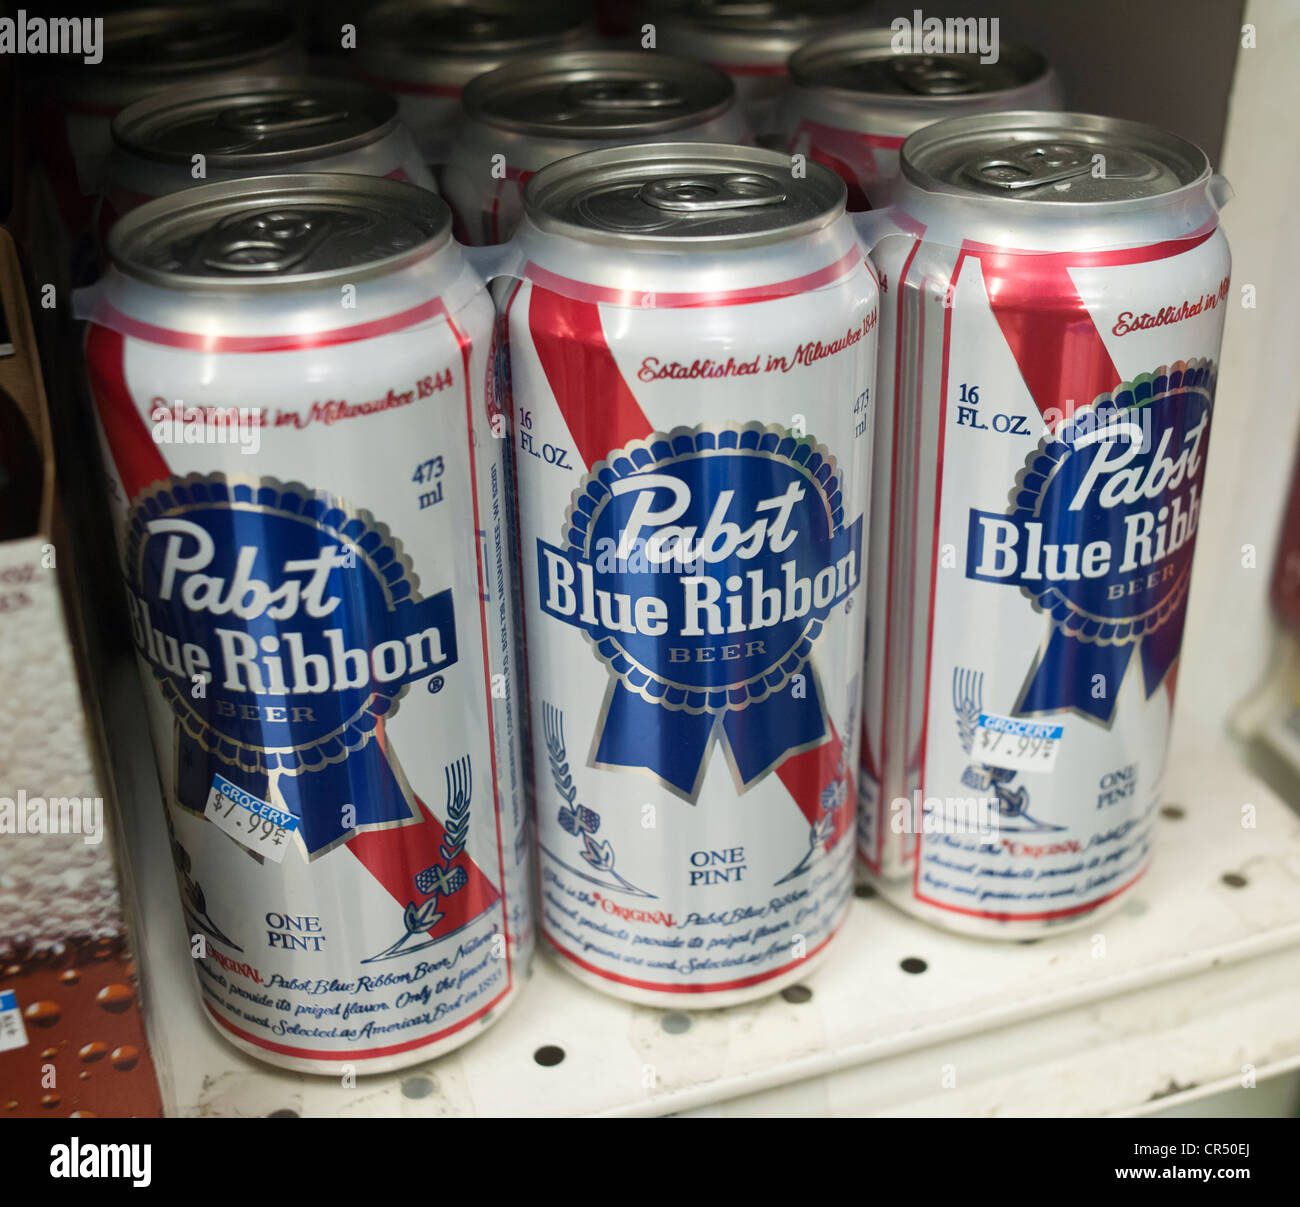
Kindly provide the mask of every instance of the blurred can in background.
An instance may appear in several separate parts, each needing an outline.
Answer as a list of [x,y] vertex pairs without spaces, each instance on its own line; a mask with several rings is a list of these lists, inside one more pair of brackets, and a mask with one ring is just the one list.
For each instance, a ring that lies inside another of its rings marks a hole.
[[28,152],[34,164],[32,207],[34,254],[42,274],[57,274],[61,284],[79,271],[72,263],[78,241],[89,234],[105,161],[112,147],[111,120],[120,109],[171,85],[225,75],[298,70],[302,62],[292,15],[277,4],[240,3],[129,9],[105,15],[99,62],[85,62],[85,56],[70,55],[29,63],[24,92]]
[[112,124],[114,147],[108,160],[97,222],[101,240],[118,218],[146,201],[206,182],[294,172],[345,172],[386,177],[435,189],[434,181],[397,116],[397,103],[382,90],[355,81],[306,76],[271,76],[217,81],[164,90],[119,112]]
[[623,144],[682,140],[731,143],[751,142],[749,129],[736,103],[734,86],[724,73],[695,61],[665,54],[636,51],[592,51],[528,57],[475,79],[463,92],[464,119],[442,177],[442,190],[458,222],[458,237],[472,245],[496,244],[509,238],[521,216],[523,186],[536,171],[559,159],[585,151]]
[[468,0],[389,0],[359,18],[357,50],[345,52],[343,63],[397,98],[403,123],[409,128],[427,164],[437,173],[445,162],[461,114],[460,97],[467,82],[522,55],[575,49],[595,42],[588,8],[574,0]]
[[1054,73],[1040,53],[1002,41],[988,63],[976,52],[934,54],[897,51],[889,28],[840,34],[807,43],[788,62],[793,86],[785,115],[785,144],[792,153],[800,153],[835,170],[848,184],[850,210],[861,211],[888,201],[891,186],[898,173],[898,151],[906,137],[925,126],[951,117],[1001,110],[1059,110],[1062,96]]
[[782,130],[782,110],[787,100],[789,77],[787,61],[800,46],[815,38],[875,24],[872,4],[859,0],[662,0],[649,6],[645,20],[654,24],[659,50],[702,60],[732,76],[743,111],[761,143],[778,138]]

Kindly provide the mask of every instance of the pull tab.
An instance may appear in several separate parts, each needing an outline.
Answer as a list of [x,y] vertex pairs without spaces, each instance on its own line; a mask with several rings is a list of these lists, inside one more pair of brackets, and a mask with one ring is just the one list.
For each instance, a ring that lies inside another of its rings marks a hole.
[[1009,154],[978,160],[965,166],[963,174],[982,186],[1010,192],[1038,187],[1089,174],[1092,167],[1092,154],[1086,147],[1070,143],[1028,143]]
[[204,237],[196,253],[201,265],[218,272],[269,275],[283,272],[305,260],[326,238],[359,228],[359,221],[348,225],[335,215],[299,210],[284,209],[240,216],[228,224],[218,225]]
[[901,86],[917,95],[933,96],[960,95],[978,90],[976,78],[959,59],[945,56],[925,55],[910,55],[890,61],[890,68]]
[[637,191],[637,199],[659,210],[677,213],[698,213],[718,210],[779,204],[785,201],[787,194],[774,179],[755,174],[702,174],[690,176],[664,178],[648,182]]
[[678,88],[666,81],[654,79],[629,81],[605,79],[585,81],[573,84],[565,90],[565,101],[578,109],[605,111],[668,109],[681,106],[683,98]]
[[219,114],[217,123],[228,129],[249,137],[266,137],[297,130],[339,123],[348,117],[348,110],[327,106],[313,97],[300,97],[252,106],[228,108]]

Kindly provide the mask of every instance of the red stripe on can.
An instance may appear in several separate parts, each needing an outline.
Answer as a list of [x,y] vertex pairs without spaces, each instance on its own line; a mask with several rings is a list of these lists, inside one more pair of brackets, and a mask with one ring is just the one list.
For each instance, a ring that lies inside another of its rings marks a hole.
[[188,350],[217,353],[248,353],[275,352],[337,345],[389,334],[448,313],[442,298],[436,298],[385,318],[351,326],[314,332],[260,336],[233,336],[207,335],[170,329],[136,320],[105,304],[102,319],[92,319],[94,323],[112,327],[115,331],[146,342]]
[[734,290],[680,293],[626,290],[587,284],[569,279],[529,261],[522,274],[544,289],[578,299],[586,303],[620,305],[638,309],[685,308],[745,304],[782,299],[837,281],[866,261],[862,249],[854,247],[833,263],[812,273],[778,282]]

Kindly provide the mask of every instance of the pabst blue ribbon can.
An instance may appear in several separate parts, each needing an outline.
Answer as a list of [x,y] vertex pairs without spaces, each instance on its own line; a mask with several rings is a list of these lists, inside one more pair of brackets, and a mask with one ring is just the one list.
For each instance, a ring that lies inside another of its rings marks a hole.
[[696,61],[656,52],[593,51],[527,56],[473,80],[463,93],[463,118],[441,177],[441,187],[457,221],[457,236],[471,245],[495,244],[508,239],[521,217],[523,188],[535,172],[558,159],[607,146],[664,141],[748,142],[753,140],[736,101],[732,82],[725,74]]
[[522,277],[507,306],[541,887],[540,928],[564,968],[603,991],[643,1003],[714,1007],[767,994],[804,975],[836,932],[850,904],[867,503],[878,291],[844,207],[843,183],[818,165],[796,179],[784,154],[718,145],[664,144],[590,152],[544,169],[526,189],[527,214],[515,242]]
[[203,1007],[223,1035],[247,1052],[307,1072],[377,1071],[433,1056],[473,1037],[515,997],[532,948],[517,725],[503,452],[492,423],[492,304],[450,237],[450,214],[435,195],[405,182],[326,173],[211,184],[150,202],[120,220],[108,239],[113,266],[90,299],[86,357],[109,469],[109,493],[184,911]]
[[107,162],[97,224],[101,240],[116,219],[147,200],[206,182],[292,172],[350,172],[406,180],[432,190],[435,182],[398,117],[396,101],[378,88],[345,79],[287,75],[224,79],[162,90],[121,110],[112,121],[113,148]]
[[1040,53],[1002,41],[991,58],[972,48],[958,53],[923,53],[897,49],[898,36],[886,28],[831,35],[809,42],[790,57],[791,94],[784,112],[787,148],[834,169],[848,184],[850,210],[859,211],[886,204],[898,173],[899,149],[908,135],[937,121],[970,114],[1009,109],[1059,109],[1062,95],[1055,75]]
[[857,27],[871,20],[871,3],[858,0],[661,0],[648,6],[646,18],[657,29],[659,50],[703,60],[732,77],[742,108],[759,136],[778,133],[781,124],[780,111],[786,97],[789,80],[787,61],[799,47],[813,39]]
[[375,4],[358,19],[345,0],[334,0],[334,18],[321,35],[338,45],[340,26],[356,19],[358,39],[354,50],[346,50],[335,61],[346,70],[356,69],[362,77],[390,92],[399,102],[402,120],[411,130],[427,163],[437,171],[444,164],[461,114],[460,93],[471,80],[520,56],[576,49],[595,42],[588,6],[566,1],[535,3],[522,0],[395,0]]
[[65,272],[73,241],[89,233],[105,161],[112,148],[110,119],[123,107],[167,87],[225,75],[296,70],[301,67],[301,53],[296,44],[292,14],[279,5],[234,2],[218,6],[203,5],[142,7],[113,12],[102,18],[100,59],[87,63],[87,54],[29,57],[25,63],[26,126],[31,157],[42,169],[32,180],[33,224],[38,227],[38,238],[55,240],[53,250],[38,249]]
[[890,900],[931,922],[976,935],[1018,938],[1085,921],[1119,902],[1147,869],[1161,794],[1194,545],[1199,524],[1231,263],[1215,202],[1223,193],[1201,150],[1184,140],[1136,123],[1094,116],[1021,112],[952,119],[913,135],[904,146],[897,204],[867,218],[884,236],[873,251],[884,297],[876,469],[890,484],[886,502],[873,510],[871,615],[864,711],[860,850],[874,882]]

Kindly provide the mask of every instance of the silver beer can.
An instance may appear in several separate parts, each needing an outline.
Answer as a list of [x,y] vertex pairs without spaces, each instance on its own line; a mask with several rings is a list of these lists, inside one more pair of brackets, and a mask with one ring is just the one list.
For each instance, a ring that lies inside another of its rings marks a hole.
[[96,226],[101,240],[117,219],[149,200],[207,182],[295,172],[348,172],[407,181],[431,190],[436,187],[407,130],[399,123],[396,102],[380,89],[351,80],[306,76],[272,76],[229,79],[163,90],[120,111],[112,121],[114,148],[108,159]]
[[514,241],[523,277],[506,300],[532,741],[539,838],[540,929],[566,970],[604,992],[636,1002],[679,1008],[722,1006],[770,994],[804,975],[825,952],[850,907],[863,624],[864,529],[869,486],[878,291],[834,174],[815,165],[796,179],[783,153],[721,145],[680,143],[608,149],[567,159],[541,171],[526,187],[526,215]]
[[865,218],[879,239],[872,253],[882,284],[880,404],[877,417],[859,846],[872,881],[886,898],[929,922],[977,936],[1020,939],[1090,922],[1119,903],[1147,869],[1162,792],[1181,641],[1203,486],[1230,272],[1229,248],[1217,222],[1221,188],[1201,150],[1180,138],[1134,122],[1085,115],[1023,112],[952,119],[916,133],[904,144],[897,202]]
[[87,298],[86,360],[108,469],[108,493],[201,1005],[221,1034],[246,1052],[281,1066],[313,1073],[376,1072],[432,1057],[474,1037],[516,997],[532,951],[527,835],[518,746],[502,422],[493,418],[491,300],[450,236],[450,215],[436,195],[409,184],[358,175],[317,174],[214,183],[149,202],[119,221],[108,238],[113,267]]
[[898,170],[898,151],[906,137],[925,126],[941,120],[969,114],[1012,109],[1056,110],[1061,107],[1061,92],[1055,74],[1039,52],[1002,41],[993,61],[985,62],[979,53],[916,53],[894,49],[897,36],[887,28],[844,33],[810,42],[791,57],[789,65],[793,86],[786,112],[785,144],[792,153],[800,153],[837,171],[849,187],[849,210],[859,211],[886,203]]
[[789,74],[787,63],[794,51],[811,40],[873,23],[872,5],[861,0],[663,0],[651,5],[645,19],[655,25],[658,49],[698,59],[726,72],[735,84],[741,107],[761,141],[780,133],[782,126],[782,110],[787,101]]
[[586,5],[557,0],[528,3],[516,0],[392,0],[362,15],[357,24],[358,48],[342,57],[345,66],[351,62],[363,78],[387,90],[399,101],[401,118],[412,133],[426,162],[437,172],[445,162],[460,115],[462,90],[472,79],[521,56],[575,49],[593,44],[595,37]]
[[463,92],[464,118],[441,179],[442,191],[458,221],[457,236],[471,245],[496,244],[509,238],[523,213],[523,188],[533,174],[558,159],[603,147],[663,141],[751,142],[750,131],[735,101],[735,91],[727,75],[695,61],[655,52],[593,51],[527,57],[473,80]]
[[[47,190],[35,203],[51,202],[59,215],[65,245],[89,231],[104,165],[112,146],[110,120],[121,108],[169,86],[222,76],[300,70],[302,59],[291,13],[278,5],[239,2],[218,6],[145,7],[109,13],[103,19],[101,60],[91,63],[75,53],[29,64],[27,126],[33,157],[40,166],[40,187]],[[70,253],[67,245],[57,253],[66,258]]]

